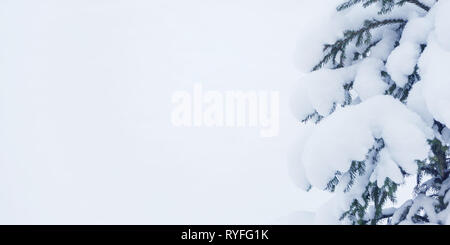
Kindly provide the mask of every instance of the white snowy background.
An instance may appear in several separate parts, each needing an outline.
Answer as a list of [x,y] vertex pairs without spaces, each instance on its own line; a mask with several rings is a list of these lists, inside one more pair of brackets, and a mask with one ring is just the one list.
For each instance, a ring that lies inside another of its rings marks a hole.
[[[126,0],[0,0],[0,224],[244,224],[309,223],[313,213],[329,196],[317,190],[307,193],[296,187],[289,175],[288,160],[295,152],[295,143],[307,130],[299,126],[289,109],[291,90],[302,74],[295,64],[296,57],[301,56],[296,47],[303,37],[316,34],[308,25],[322,14],[327,1],[281,0],[154,0],[150,1]],[[204,90],[280,90],[280,136],[271,138],[260,138],[257,128],[174,128],[170,121],[172,93],[177,90],[191,90],[194,83],[202,83]]]

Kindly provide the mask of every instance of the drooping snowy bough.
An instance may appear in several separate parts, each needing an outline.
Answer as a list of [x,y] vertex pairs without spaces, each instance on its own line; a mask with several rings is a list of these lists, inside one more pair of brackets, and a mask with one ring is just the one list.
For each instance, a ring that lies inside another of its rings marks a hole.
[[[404,224],[421,223],[450,224],[450,180],[449,175],[450,113],[450,1],[418,0],[340,0],[336,6],[337,12],[327,30],[323,26],[319,31],[328,32],[327,41],[322,48],[320,57],[311,47],[302,55],[307,58],[303,64],[310,65],[310,72],[301,79],[298,89],[292,100],[293,113],[303,122],[311,121],[317,124],[302,144],[301,157],[297,162],[299,171],[296,182],[306,190],[315,187],[333,192],[334,196],[316,216],[316,223],[369,224]],[[417,176],[417,186],[409,201],[398,205],[387,205],[396,201],[395,193],[398,187],[403,184],[406,176]],[[335,30],[342,30],[334,36]]]

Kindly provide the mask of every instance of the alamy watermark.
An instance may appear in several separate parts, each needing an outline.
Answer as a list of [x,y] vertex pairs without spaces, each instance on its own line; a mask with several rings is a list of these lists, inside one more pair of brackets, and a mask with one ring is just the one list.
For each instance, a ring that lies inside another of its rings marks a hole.
[[195,83],[192,91],[177,91],[172,94],[172,100],[173,108],[171,116],[172,125],[179,127],[244,127],[259,128],[260,137],[271,137],[278,136],[279,132],[279,91],[245,91],[235,90],[231,91],[203,90],[202,84]]

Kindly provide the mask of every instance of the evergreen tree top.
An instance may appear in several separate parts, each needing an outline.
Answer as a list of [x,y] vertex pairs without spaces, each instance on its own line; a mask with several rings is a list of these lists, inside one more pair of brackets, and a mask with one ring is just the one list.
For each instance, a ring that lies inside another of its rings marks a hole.
[[[313,121],[317,126],[302,148],[301,169],[305,170],[299,177],[307,190],[314,186],[335,193],[332,218],[338,222],[356,224],[443,223],[450,222],[450,209],[448,205],[450,198],[450,147],[450,116],[448,112],[450,101],[448,94],[450,90],[450,34],[450,1],[418,0],[349,0],[339,4],[336,9],[338,13],[346,18],[342,35],[336,37],[334,41],[323,44],[322,55],[309,73],[301,80],[297,94],[298,101],[293,103],[294,114],[303,122]],[[402,205],[395,204],[397,190],[409,176],[416,176],[417,182],[414,195]],[[325,216],[318,214],[318,222],[327,222]]]

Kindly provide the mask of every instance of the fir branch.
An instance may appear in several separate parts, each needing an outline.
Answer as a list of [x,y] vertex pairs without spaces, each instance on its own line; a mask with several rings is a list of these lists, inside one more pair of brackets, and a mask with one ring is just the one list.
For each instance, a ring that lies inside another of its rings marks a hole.
[[395,0],[348,0],[348,1],[341,4],[337,7],[337,11],[341,11],[351,7],[354,5],[363,2],[362,6],[365,8],[375,3],[380,2],[381,6],[381,10],[377,13],[380,14],[385,14],[391,11],[394,6],[396,5],[401,6],[405,3],[411,3],[428,12],[430,9],[430,7],[424,4],[418,0],[400,0],[400,1],[396,3]]
[[430,7],[422,3],[418,0],[404,0],[400,2],[399,1],[399,5],[404,4],[402,3],[406,2],[414,4],[420,8],[428,12],[430,9]]
[[368,57],[369,54],[372,48],[376,46],[381,40],[382,39],[380,39],[376,41],[371,43],[371,44],[366,47],[366,48],[362,53],[362,58],[364,58]]
[[337,64],[336,58],[339,54],[339,60],[338,67],[343,67],[345,58],[345,52],[347,45],[356,39],[356,46],[361,46],[363,43],[370,46],[371,36],[372,38],[370,31],[376,28],[392,24],[405,24],[407,20],[401,19],[387,19],[385,20],[366,20],[362,28],[358,30],[348,30],[344,32],[344,38],[338,40],[333,44],[328,44],[324,45],[323,51],[327,52],[322,59],[317,65],[313,67],[313,71],[320,69],[324,65],[330,61],[335,65]]

